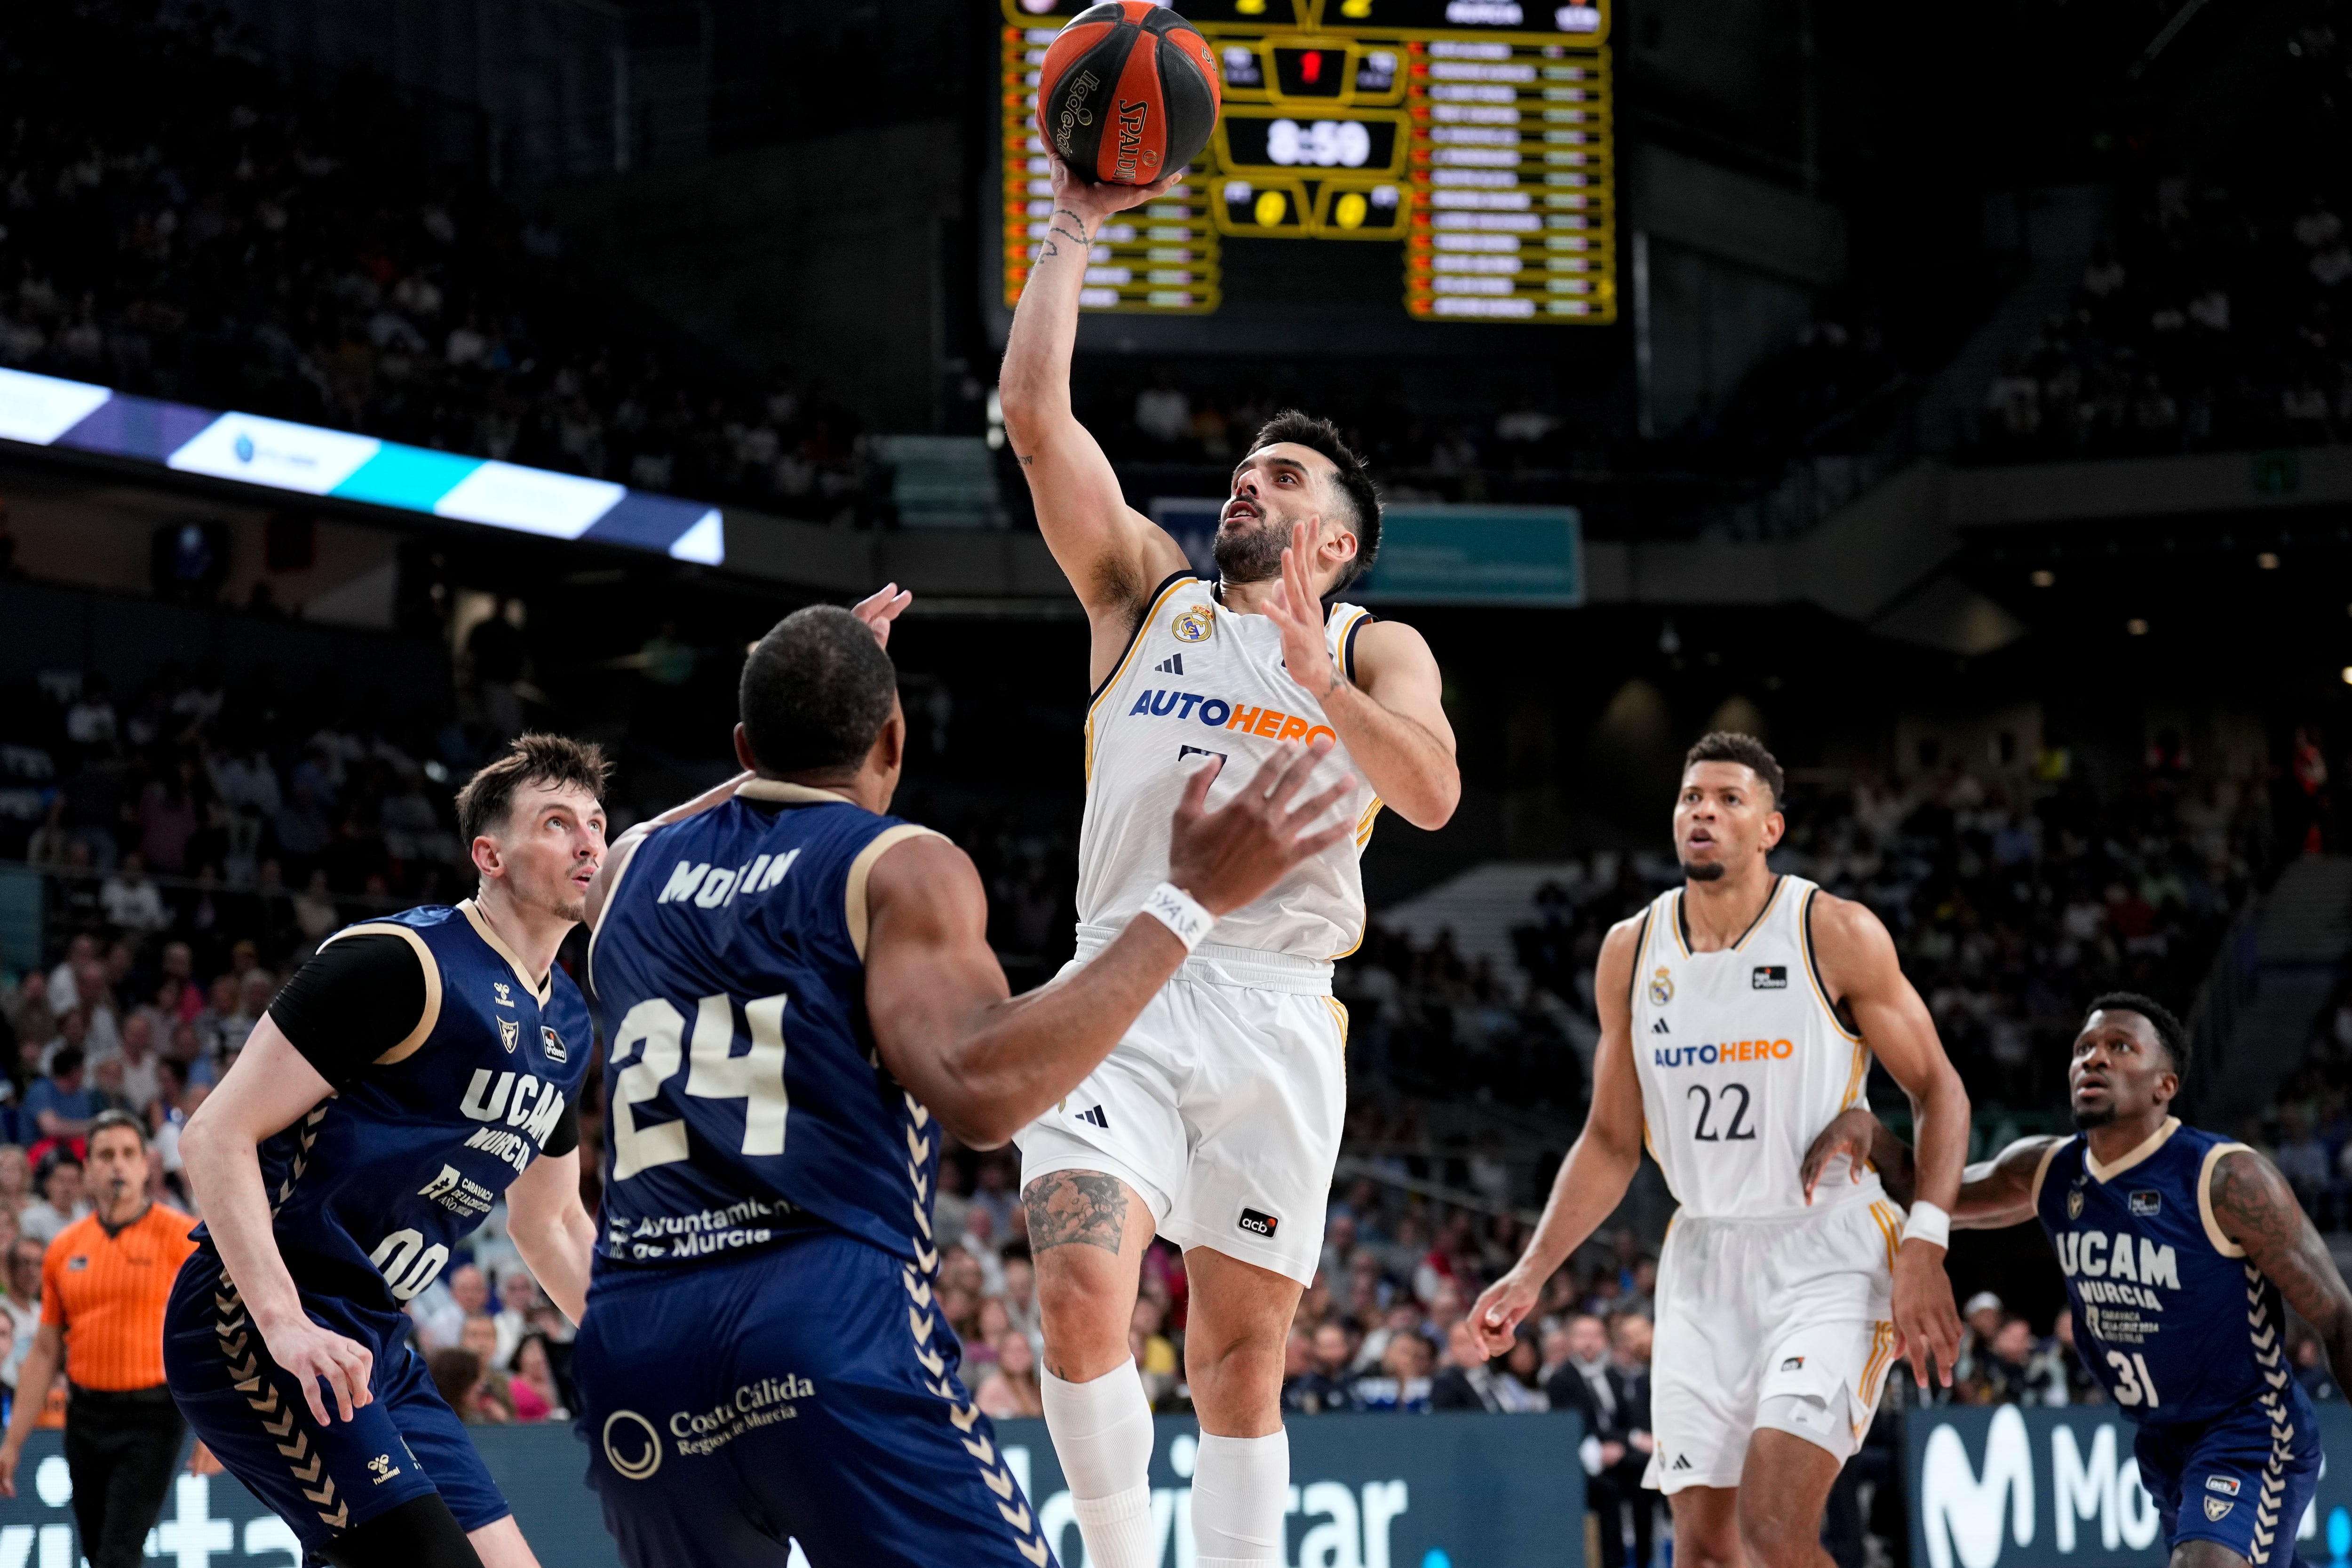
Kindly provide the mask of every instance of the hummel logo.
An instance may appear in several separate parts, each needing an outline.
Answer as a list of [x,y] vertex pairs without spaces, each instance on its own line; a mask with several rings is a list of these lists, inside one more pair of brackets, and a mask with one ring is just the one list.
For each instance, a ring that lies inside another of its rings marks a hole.
[[1158,672],[1172,674],[1181,676],[1184,673],[1182,666],[1181,652],[1171,656],[1168,659],[1154,667]]
[[393,1466],[389,1454],[382,1454],[368,1461],[367,1468],[373,1473],[373,1484],[379,1485],[403,1473],[400,1468]]
[[509,1007],[513,1005],[509,984],[502,981],[492,981],[495,1004],[499,1006]]
[[1107,1131],[1108,1126],[1108,1119],[1103,1107],[1098,1104],[1076,1114],[1077,1119]]
[[1654,1020],[1651,1032],[1658,1034],[1665,1034],[1671,1032],[1667,1021],[1663,1018]]

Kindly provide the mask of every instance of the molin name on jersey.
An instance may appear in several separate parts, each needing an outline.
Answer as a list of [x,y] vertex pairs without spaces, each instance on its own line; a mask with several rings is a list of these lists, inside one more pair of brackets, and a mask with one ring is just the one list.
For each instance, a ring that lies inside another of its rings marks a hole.
[[656,900],[656,904],[691,903],[694,907],[708,910],[731,904],[739,895],[766,892],[781,883],[802,851],[796,847],[780,856],[761,855],[739,868],[730,868],[681,859],[675,865]]
[[461,1100],[459,1110],[470,1120],[495,1124],[503,1121],[504,1127],[488,1126],[476,1131],[464,1146],[485,1150],[521,1173],[552,1131],[567,1102],[562,1090],[531,1074],[477,1068]]

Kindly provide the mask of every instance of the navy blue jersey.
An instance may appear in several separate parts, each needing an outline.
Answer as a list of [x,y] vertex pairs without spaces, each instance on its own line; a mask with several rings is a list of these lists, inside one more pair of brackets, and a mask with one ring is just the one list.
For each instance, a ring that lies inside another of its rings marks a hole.
[[816,1226],[836,1228],[929,1268],[929,1208],[939,1146],[926,1110],[896,1085],[875,1054],[865,1010],[866,884],[872,863],[892,844],[930,831],[866,811],[828,792],[756,780],[718,807],[651,832],[620,868],[592,944],[589,969],[607,1056],[608,1135],[599,1254],[610,1262],[659,1267],[759,1247]]
[[2295,1428],[2309,1432],[2315,1418],[2284,1354],[2286,1315],[2278,1289],[2254,1268],[2215,1221],[2209,1196],[2213,1170],[2221,1155],[2244,1146],[2169,1119],[2157,1135],[2111,1167],[2100,1166],[2079,1134],[2053,1146],[2036,1178],[2036,1213],[2053,1241],[2073,1307],[2077,1351],[2126,1415],[2144,1427],[2214,1423],[2258,1405],[2285,1412]]
[[258,1146],[259,1167],[274,1210],[276,1244],[308,1308],[338,1330],[382,1345],[405,1329],[404,1305],[439,1276],[454,1247],[475,1230],[499,1196],[541,1151],[578,1091],[592,1053],[589,1016],[577,984],[558,968],[538,985],[468,902],[455,907],[427,906],[347,929],[330,941],[363,934],[400,935],[415,949],[425,980],[425,1008],[414,1032],[308,1115]]

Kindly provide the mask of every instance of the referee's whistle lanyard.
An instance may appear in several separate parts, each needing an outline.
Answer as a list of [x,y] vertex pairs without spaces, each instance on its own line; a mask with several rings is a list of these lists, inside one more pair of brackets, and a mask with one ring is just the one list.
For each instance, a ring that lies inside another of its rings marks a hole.
[[102,1216],[95,1216],[110,1240],[115,1239],[124,1231],[135,1226],[146,1217],[154,1205],[151,1198],[142,1204],[137,1213],[119,1225],[110,1224]]

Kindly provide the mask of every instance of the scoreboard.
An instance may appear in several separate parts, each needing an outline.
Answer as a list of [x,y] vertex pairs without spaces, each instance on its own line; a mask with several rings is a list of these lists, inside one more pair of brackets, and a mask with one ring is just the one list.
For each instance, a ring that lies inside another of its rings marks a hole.
[[[1380,303],[1412,321],[1548,324],[1611,323],[1617,318],[1609,5],[1528,0],[1184,0],[1179,8],[1207,37],[1221,65],[1223,111],[1209,146],[1171,195],[1106,222],[1090,258],[1082,305],[1092,310],[1157,315],[1213,314],[1223,301],[1222,260],[1229,242],[1286,240],[1395,246],[1401,257],[1395,292]],[[1045,49],[1088,0],[1003,0],[1003,300],[1014,305],[1052,210],[1049,163],[1034,119]]]

